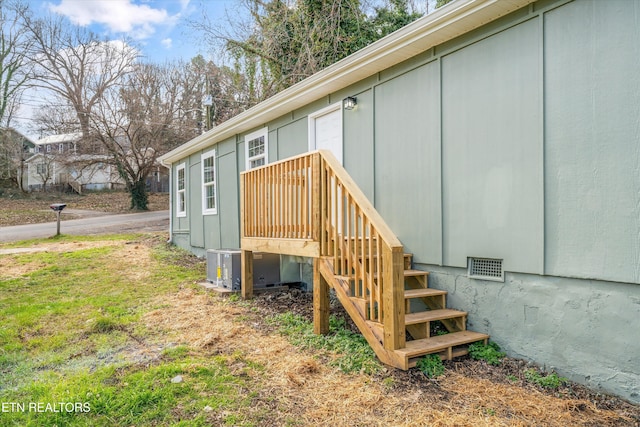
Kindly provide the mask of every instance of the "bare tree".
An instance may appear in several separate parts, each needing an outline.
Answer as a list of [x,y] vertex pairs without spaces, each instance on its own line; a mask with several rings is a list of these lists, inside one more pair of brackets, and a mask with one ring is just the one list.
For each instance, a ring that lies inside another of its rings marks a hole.
[[[117,169],[131,196],[131,209],[147,210],[146,178],[157,168],[157,157],[193,137],[196,129],[196,118],[185,110],[193,96],[189,91],[185,90],[184,67],[176,64],[161,66],[149,64],[137,64],[120,87],[106,92],[101,101],[97,103],[91,116],[92,124],[97,136],[107,150],[111,162]],[[185,85],[188,90],[192,85]]]
[[7,182],[11,182],[16,185],[21,191],[25,191],[25,186],[23,181],[27,172],[26,159],[32,155],[29,151],[29,148],[32,144],[23,135],[11,128],[4,128],[0,130],[0,180]]
[[205,15],[198,21],[190,21],[189,26],[213,46],[224,47],[225,53],[233,59],[238,73],[244,74],[247,80],[247,95],[250,103],[255,103],[296,83],[422,16],[405,0],[389,0],[370,6],[370,2],[362,0],[337,0],[329,1],[307,0],[243,0],[242,4],[250,17],[249,23],[231,16],[225,26],[217,25]]
[[27,80],[27,75],[23,71],[28,64],[26,53],[32,44],[25,28],[20,25],[19,16],[25,12],[26,8],[18,3],[11,3],[5,0],[0,0],[0,122],[4,126],[9,126],[11,116],[16,107],[15,99],[19,94]]
[[19,189],[23,189],[22,180],[24,176],[25,160],[29,153],[25,149],[24,138],[10,127],[12,118],[19,106],[22,91],[27,79],[25,71],[28,67],[28,61],[24,55],[30,44],[30,39],[19,22],[19,15],[24,11],[24,7],[18,3],[0,0],[0,125],[2,129],[0,136],[0,179],[11,181],[17,184]]
[[22,13],[23,24],[32,36],[33,44],[28,53],[31,60],[36,64],[31,73],[31,85],[51,92],[61,99],[66,100],[75,113],[83,138],[88,140],[91,136],[90,118],[93,108],[102,98],[107,90],[120,83],[125,75],[129,73],[138,56],[138,51],[126,41],[111,41],[101,40],[96,34],[81,27],[71,25],[61,17],[50,16],[39,19],[32,16],[27,10]]
[[74,109],[63,102],[61,105],[54,108],[41,109],[35,112],[31,122],[31,129],[41,136],[73,133],[80,132],[79,124]]
[[185,112],[201,104],[201,110],[196,110],[199,112],[206,130],[225,121],[241,112],[249,106],[249,100],[246,96],[247,92],[245,86],[246,80],[240,75],[236,75],[230,68],[217,66],[214,62],[206,60],[200,54],[182,67],[183,93],[182,102]]

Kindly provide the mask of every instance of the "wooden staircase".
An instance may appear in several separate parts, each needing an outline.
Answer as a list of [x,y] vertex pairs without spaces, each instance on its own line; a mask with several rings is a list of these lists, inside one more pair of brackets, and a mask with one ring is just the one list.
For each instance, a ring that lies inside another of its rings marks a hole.
[[[355,281],[347,277],[334,274],[332,260],[326,257],[320,261],[320,274],[335,291],[336,295],[379,357],[383,362],[404,370],[414,367],[419,359],[429,354],[437,354],[443,359],[447,360],[468,354],[468,345],[475,342],[482,341],[486,344],[489,338],[486,334],[466,330],[467,312],[446,308],[446,291],[428,288],[428,272],[412,269],[412,254],[404,253],[404,277],[405,327],[407,339],[404,347],[390,352],[384,348],[384,327],[382,323],[370,320],[366,313],[370,313],[369,300],[365,297],[354,296]],[[432,322],[440,322],[447,332],[432,336]],[[412,304],[412,300],[419,300],[423,304]],[[418,311],[412,311],[416,306],[419,306]]]
[[[489,335],[466,330],[467,313],[446,307],[447,291],[428,288],[428,272],[412,269],[412,255],[404,253],[402,245],[357,186],[331,153],[320,150],[242,173],[241,179],[241,230],[242,296],[247,298],[252,296],[252,251],[258,251],[312,257],[314,261],[314,329],[316,333],[327,333],[329,329],[329,289],[332,288],[343,306],[382,362],[401,369],[410,369],[422,356],[437,353],[443,360],[467,354],[470,342],[488,341]],[[447,333],[432,335],[434,322],[440,323]]]

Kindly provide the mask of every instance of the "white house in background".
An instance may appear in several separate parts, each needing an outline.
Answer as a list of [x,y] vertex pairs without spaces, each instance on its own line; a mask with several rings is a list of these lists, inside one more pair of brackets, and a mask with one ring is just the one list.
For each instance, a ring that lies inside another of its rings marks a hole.
[[81,133],[70,133],[45,137],[35,142],[34,153],[26,162],[28,166],[27,179],[27,187],[31,190],[39,190],[53,185],[58,186],[68,185],[76,191],[110,189],[124,186],[123,183],[114,167],[107,162],[108,156],[105,152],[81,146]]

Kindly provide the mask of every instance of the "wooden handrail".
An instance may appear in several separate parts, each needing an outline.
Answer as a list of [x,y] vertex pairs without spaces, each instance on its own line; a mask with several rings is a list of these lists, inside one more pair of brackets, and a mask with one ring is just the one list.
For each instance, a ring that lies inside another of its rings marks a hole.
[[323,160],[334,172],[339,181],[347,188],[349,192],[369,218],[372,223],[378,231],[382,239],[387,242],[391,247],[395,246],[402,247],[402,244],[359,187],[333,154],[327,150],[319,150]]
[[392,350],[404,347],[404,313],[403,248],[400,242],[353,180],[330,151],[320,150],[287,159],[241,173],[241,229],[243,249],[327,258],[332,260],[334,275],[339,277],[351,296],[357,298],[360,313],[365,320],[384,324],[384,348]]

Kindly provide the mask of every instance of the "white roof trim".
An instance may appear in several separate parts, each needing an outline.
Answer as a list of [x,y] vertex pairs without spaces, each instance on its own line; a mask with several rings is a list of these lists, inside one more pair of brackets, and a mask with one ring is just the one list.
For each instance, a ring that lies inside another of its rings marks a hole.
[[221,141],[263,125],[285,114],[366,78],[416,55],[534,2],[536,0],[456,0],[423,17],[334,64],[258,104],[158,158],[164,165],[169,165]]

